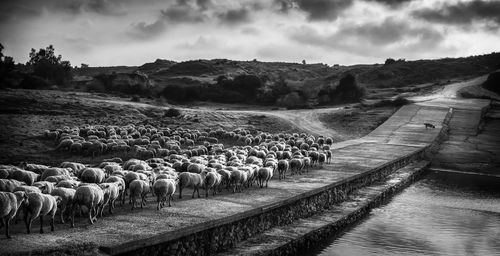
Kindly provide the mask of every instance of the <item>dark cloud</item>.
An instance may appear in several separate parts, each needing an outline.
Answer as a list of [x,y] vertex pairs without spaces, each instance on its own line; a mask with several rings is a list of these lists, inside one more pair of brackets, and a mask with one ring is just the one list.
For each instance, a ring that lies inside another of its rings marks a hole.
[[379,52],[401,49],[408,51],[427,50],[432,47],[436,47],[444,40],[444,36],[438,31],[434,29],[426,27],[414,27],[407,23],[390,19],[386,19],[382,23],[376,24],[371,23],[362,25],[350,25],[342,26],[337,32],[330,34],[323,34],[309,27],[304,27],[294,31],[289,35],[292,39],[300,43],[317,46],[325,48],[339,49],[368,55],[375,54]]
[[319,21],[323,20],[332,21],[336,20],[339,15],[353,4],[354,0],[274,0],[274,5],[277,6],[278,10],[283,13],[288,13],[292,9],[296,9],[305,12],[309,21]]
[[68,10],[76,14],[86,12],[91,12],[100,14],[105,15],[122,15],[127,13],[123,6],[119,4],[115,1],[107,0],[71,0],[69,1],[61,1],[54,7]]
[[144,22],[135,23],[130,26],[132,26],[132,30],[128,32],[128,35],[136,39],[145,40],[153,38],[158,36],[162,34],[167,28],[167,26],[164,20],[160,19],[159,19],[154,22],[149,24],[148,24]]
[[414,0],[365,0],[367,1],[380,3],[393,8],[396,8],[401,6]]
[[242,8],[229,10],[219,13],[216,15],[220,22],[231,25],[243,23],[248,22],[250,19],[249,10],[245,7],[240,7]]
[[489,22],[493,23],[496,27],[500,27],[500,1],[487,1],[475,0],[470,2],[461,2],[454,4],[446,4],[437,8],[428,8],[414,11],[412,16],[432,22],[448,24],[469,25],[476,21]]
[[211,0],[196,0],[196,4],[201,8],[199,9],[206,10],[212,5],[212,4]]
[[188,6],[174,6],[161,11],[161,18],[167,21],[174,23],[192,23],[203,22],[206,17],[199,9]]

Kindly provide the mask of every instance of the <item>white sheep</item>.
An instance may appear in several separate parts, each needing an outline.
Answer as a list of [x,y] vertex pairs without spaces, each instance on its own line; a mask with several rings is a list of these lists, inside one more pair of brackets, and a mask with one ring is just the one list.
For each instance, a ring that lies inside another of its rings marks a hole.
[[266,187],[268,187],[268,181],[272,178],[273,174],[273,169],[270,167],[263,167],[258,170],[257,178],[258,176],[258,182],[261,188],[263,188],[264,182],[266,183]]
[[73,202],[73,206],[71,212],[72,218],[71,227],[74,227],[74,218],[75,212],[77,207],[86,206],[88,210],[88,218],[90,223],[93,224],[96,219],[97,221],[97,214],[99,209],[102,205],[104,200],[104,194],[101,188],[94,184],[85,184],[87,185],[82,185],[76,189],[76,190]]
[[13,193],[9,192],[0,192],[0,229],[5,225],[6,227],[5,234],[7,238],[11,238],[10,233],[10,221],[16,216],[17,212],[20,207],[27,199],[27,194],[21,191]]
[[37,174],[33,172],[24,170],[17,168],[11,173],[12,174],[8,177],[11,179],[13,179],[24,182],[28,185],[30,186],[35,182],[37,181],[40,175]]
[[135,207],[136,203],[136,198],[139,197],[141,198],[141,208],[146,205],[146,198],[151,189],[149,183],[149,182],[142,180],[134,180],[130,183],[129,187],[130,191],[130,201],[132,201],[132,211]]
[[60,215],[61,223],[65,223],[64,217],[64,213],[65,213],[67,209],[71,209],[72,207],[73,201],[75,196],[76,190],[72,188],[71,188],[58,187],[54,188],[50,194],[54,196],[58,196],[61,198],[61,202],[58,206],[60,213]]
[[278,168],[279,180],[284,179],[285,177],[285,175],[289,168],[289,162],[286,160],[283,159],[278,161]]
[[106,176],[105,172],[100,168],[84,168],[81,177],[82,182],[90,183],[94,183],[98,184],[103,182],[105,180]]
[[60,197],[39,193],[30,193],[26,196],[28,197],[26,206],[24,208],[24,219],[26,226],[28,235],[31,231],[31,225],[34,219],[40,217],[40,233],[44,233],[43,228],[43,216],[49,215],[51,219],[50,226],[51,224],[51,231],[54,231],[54,219],[57,209],[58,204],[60,203],[61,199]]
[[103,191],[104,195],[104,202],[102,207],[101,208],[100,213],[100,217],[102,217],[103,210],[106,204],[108,205],[109,209],[109,213],[112,214],[112,209],[116,208],[115,207],[115,202],[119,197],[121,195],[124,188],[121,182],[119,181],[115,182],[103,183],[99,184],[99,185]]
[[203,181],[205,189],[206,195],[207,198],[208,196],[209,190],[212,189],[212,193],[214,197],[222,180],[222,176],[218,173],[213,171],[203,171],[201,174]]
[[159,210],[163,207],[168,197],[168,205],[170,208],[171,204],[171,200],[173,200],[173,194],[175,193],[176,187],[176,181],[172,179],[157,179],[153,185],[153,189],[154,193],[157,197],[157,210]]
[[13,192],[15,188],[20,186],[23,185],[27,185],[23,182],[21,182],[17,180],[11,179],[0,179],[0,191],[9,192]]
[[65,168],[54,167],[44,170],[44,171],[39,179],[43,181],[44,180],[48,177],[50,176],[65,175],[70,176],[72,171],[72,169],[70,168]]
[[201,175],[196,173],[186,172],[184,172],[179,174],[179,183],[178,181],[179,187],[179,197],[181,200],[182,196],[182,189],[188,187],[193,188],[193,192],[192,197],[193,199],[196,191],[198,193],[198,197],[200,197],[199,192],[199,188],[203,186],[203,179]]

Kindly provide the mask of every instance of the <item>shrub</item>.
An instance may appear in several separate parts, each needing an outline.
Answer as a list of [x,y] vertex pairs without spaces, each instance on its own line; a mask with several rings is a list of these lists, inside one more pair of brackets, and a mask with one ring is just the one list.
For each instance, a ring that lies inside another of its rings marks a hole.
[[131,98],[132,103],[133,102],[140,102],[141,100],[139,96],[135,95]]
[[170,108],[166,110],[164,114],[165,117],[177,117],[181,115],[181,111],[178,109],[174,108]]
[[411,101],[401,96],[399,96],[392,100],[388,99],[386,99],[382,100],[374,104],[374,107],[400,107],[411,103]]
[[356,102],[361,100],[365,95],[365,89],[357,85],[356,78],[352,74],[348,74],[341,78],[338,85],[330,94],[330,98],[338,102]]
[[34,75],[25,75],[24,78],[20,84],[20,87],[24,89],[48,89],[51,85],[47,80],[41,77]]
[[388,60],[387,58],[384,64],[384,65],[388,65],[392,64],[396,62],[397,61],[391,58],[388,58]]
[[483,83],[483,87],[498,94],[500,94],[500,71],[495,71],[497,72],[492,72],[488,77],[486,81]]

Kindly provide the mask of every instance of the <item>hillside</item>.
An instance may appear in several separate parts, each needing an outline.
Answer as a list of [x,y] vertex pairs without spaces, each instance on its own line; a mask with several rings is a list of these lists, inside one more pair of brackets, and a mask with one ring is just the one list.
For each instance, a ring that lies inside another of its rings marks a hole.
[[[367,98],[391,97],[403,92],[414,92],[428,87],[437,86],[461,79],[486,74],[500,67],[500,53],[489,54],[460,58],[408,61],[400,60],[387,64],[360,65],[346,66],[319,64],[309,64],[250,61],[236,61],[224,59],[195,60],[180,62],[158,59],[154,62],[148,63],[138,67],[92,67],[75,69],[74,74],[80,77],[95,77],[101,75],[98,81],[90,82],[92,90],[103,92],[110,89],[99,85],[109,82],[114,90],[121,87],[127,88],[122,93],[134,93],[146,96],[163,96],[168,100],[179,102],[196,100],[232,103],[239,102],[274,104],[290,102],[298,102],[296,106],[316,105],[320,101],[326,104],[336,104],[330,93],[335,89],[341,78],[348,74],[354,74],[358,84],[366,88],[368,93]],[[142,77],[140,84],[130,84],[139,79],[119,79],[112,81],[115,77],[102,77],[102,73],[111,76],[114,72],[119,77],[125,74],[136,74]],[[241,91],[240,88],[251,83],[254,91]],[[243,75],[245,77],[236,82],[236,78]],[[324,99],[325,94],[331,97]],[[233,84],[228,85],[227,81]]]

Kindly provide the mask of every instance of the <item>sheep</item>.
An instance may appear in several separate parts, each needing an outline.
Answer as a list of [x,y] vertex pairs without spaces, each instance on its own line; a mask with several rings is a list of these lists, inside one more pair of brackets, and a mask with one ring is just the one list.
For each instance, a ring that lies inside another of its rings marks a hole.
[[157,210],[160,210],[163,206],[164,208],[165,201],[167,201],[167,196],[168,198],[168,206],[171,207],[171,200],[173,200],[173,194],[175,193],[176,185],[176,181],[172,179],[157,179],[153,185],[153,189],[154,193],[157,197]]
[[[109,176],[105,181],[105,183],[110,183],[114,182],[115,183],[119,183],[121,187],[120,194],[120,198],[121,198],[120,202],[122,206],[124,204],[125,196],[125,192],[126,184],[124,179],[120,177],[116,176]],[[113,207],[114,209],[114,206]]]
[[7,179],[10,175],[10,171],[6,169],[0,169],[0,179]]
[[7,238],[11,238],[10,233],[10,222],[16,215],[18,210],[23,203],[27,200],[27,196],[25,192],[19,191],[14,193],[8,192],[0,192],[0,229],[5,225],[6,229],[5,234]]
[[129,184],[130,190],[130,201],[132,201],[132,211],[135,207],[136,203],[136,199],[139,195],[141,198],[141,208],[146,205],[146,200],[147,194],[151,191],[150,186],[148,182],[143,180],[134,180]]
[[182,197],[182,189],[188,187],[193,187],[193,192],[192,197],[193,199],[196,191],[198,193],[198,197],[200,197],[199,192],[199,187],[203,186],[203,178],[200,174],[187,172],[184,172],[179,174],[179,183],[178,181],[179,187],[179,199],[183,198]]
[[201,173],[204,171],[205,167],[203,164],[191,163],[193,164],[188,165],[187,170],[187,172],[196,173],[200,174]]
[[233,193],[235,193],[237,191],[241,192],[242,191],[242,187],[246,182],[248,177],[246,172],[242,170],[236,169],[238,170],[232,170],[230,179],[232,184],[234,184],[233,187]]
[[56,187],[69,188],[71,188],[76,189],[81,183],[81,182],[76,180],[70,179],[66,180],[62,180],[57,183]]
[[61,223],[65,223],[64,217],[64,213],[65,213],[67,209],[71,209],[76,191],[76,190],[72,188],[71,188],[58,187],[54,188],[50,194],[54,196],[58,196],[61,198],[61,202],[58,206],[60,210],[60,215]]
[[63,175],[67,175],[69,176],[71,174],[72,170],[71,168],[63,168],[53,167],[45,170],[42,174],[40,178],[40,180],[45,180],[47,177],[52,176]]
[[318,161],[321,167],[323,167],[323,164],[326,162],[327,156],[325,153],[320,153],[318,159]]
[[76,189],[71,212],[71,227],[74,228],[74,218],[75,212],[77,207],[86,206],[88,210],[88,217],[90,224],[94,224],[97,219],[97,214],[99,209],[102,205],[104,201],[104,194],[101,188],[94,184],[87,184],[81,186]]
[[11,179],[13,179],[24,182],[28,185],[30,186],[35,182],[37,181],[40,175],[30,171],[27,171],[17,168],[13,171],[9,177]]
[[104,171],[100,168],[85,168],[82,173],[81,178],[82,182],[90,183],[94,183],[98,184],[103,182],[106,176]]
[[279,180],[280,180],[285,178],[285,175],[289,168],[289,162],[286,160],[283,159],[278,161],[278,166]]
[[222,178],[222,177],[219,173],[215,172],[207,171],[205,169],[205,171],[201,173],[205,189],[206,195],[207,198],[208,196],[209,190],[212,189],[212,193],[214,197],[219,186],[220,185]]
[[103,190],[104,196],[104,202],[102,207],[101,208],[100,213],[100,217],[102,217],[103,210],[106,204],[108,204],[109,209],[109,213],[112,214],[112,209],[116,208],[115,207],[115,202],[119,197],[122,192],[124,187],[120,181],[115,182],[103,183],[99,184],[100,188]]
[[327,150],[326,152],[327,158],[327,164],[331,164],[332,156],[332,152],[331,150]]
[[259,184],[261,188],[263,188],[264,180],[266,183],[266,187],[268,187],[268,183],[269,179],[271,179],[273,175],[273,170],[269,167],[263,167],[259,169],[257,175]]
[[[223,169],[220,169],[216,171],[221,175],[221,184],[225,184],[226,189],[229,190],[230,182],[231,172],[227,170]],[[222,186],[219,186],[219,193],[222,189]]]
[[16,181],[18,180],[8,179],[0,179],[0,191],[9,192],[13,192],[15,188],[25,184],[24,182]]
[[61,197],[55,196],[39,193],[30,193],[26,195],[28,196],[27,203],[24,208],[24,220],[26,225],[27,233],[30,234],[31,230],[31,225],[34,219],[40,216],[40,234],[44,233],[43,226],[43,216],[49,215],[51,219],[51,231],[54,231],[54,219],[57,209],[58,204],[61,202]]
[[60,181],[67,180],[71,180],[71,177],[67,175],[57,175],[53,176],[50,176],[45,179],[44,180],[44,181],[53,183],[57,183],[56,184],[60,182]]
[[290,160],[289,164],[292,175],[302,170],[304,163],[303,165],[303,160],[298,158],[294,158]]
[[44,173],[42,172],[50,167],[49,166],[38,164],[29,164],[25,162],[24,161],[21,165],[25,170],[34,172],[35,173],[40,174]]
[[61,141],[55,149],[55,150],[64,149],[70,150],[71,146],[74,142],[72,139],[68,138],[69,139],[65,139]]
[[18,191],[22,191],[26,193],[42,193],[42,192],[39,187],[34,186],[22,185],[17,187],[12,191],[14,192]]
[[85,168],[87,167],[83,164],[74,162],[64,162],[60,164],[59,167],[64,168],[70,168],[76,173]]

